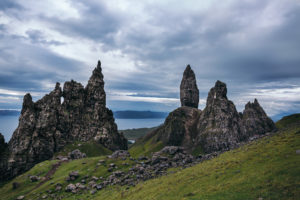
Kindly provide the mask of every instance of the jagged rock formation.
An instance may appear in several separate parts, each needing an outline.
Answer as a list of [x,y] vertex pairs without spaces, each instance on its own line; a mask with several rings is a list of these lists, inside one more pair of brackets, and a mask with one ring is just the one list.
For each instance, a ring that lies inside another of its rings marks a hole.
[[[112,150],[127,149],[127,141],[125,137],[117,131],[117,125],[115,124],[112,111],[106,108],[106,95],[104,89],[104,83],[100,60],[97,66],[94,70],[85,89],[80,83],[78,83],[72,80],[65,83],[62,91],[59,83],[57,83],[54,90],[36,102],[33,102],[30,94],[24,95],[23,105],[18,127],[14,132],[9,144],[9,157],[2,166],[7,165],[5,173],[1,173],[0,179],[10,178],[19,174],[29,169],[37,163],[51,158],[55,152],[59,151],[65,145],[74,141],[86,141],[93,140]],[[65,99],[61,105],[61,97]]]
[[197,132],[201,134],[197,135],[196,141],[201,144],[202,147],[205,152],[210,152],[219,150],[233,146],[239,141],[241,140],[241,129],[242,125],[240,117],[233,102],[227,99],[227,89],[226,84],[221,82],[222,81],[217,81],[214,87],[210,91],[207,98],[206,106],[202,113],[197,126]]
[[4,137],[0,132],[0,175],[3,174],[5,174],[7,166],[7,160],[8,146],[6,142],[5,141]]
[[[235,106],[232,101],[228,100],[227,95],[227,89],[226,84],[218,80],[209,92],[206,103],[206,107],[203,111],[186,104],[170,113],[162,126],[145,136],[141,141],[152,140],[152,142],[162,142],[164,146],[174,145],[175,146],[183,146],[187,151],[195,153],[210,153],[216,151],[220,151],[237,147],[239,142],[248,140],[252,136],[258,134],[264,134],[275,130],[276,128],[273,122],[266,114],[255,98],[254,103],[248,103],[245,107],[244,113],[238,113]],[[186,78],[186,71],[190,72],[192,71],[189,66],[188,66],[184,74],[185,85],[189,85],[189,84]],[[192,84],[193,86],[196,80],[191,78]],[[182,83],[180,89],[180,93],[182,93]]]
[[180,87],[180,94],[181,106],[186,106],[191,107],[198,108],[199,100],[199,92],[196,81],[195,75],[193,71],[190,66],[188,64],[183,74],[183,76]]
[[0,155],[3,155],[1,154],[5,152],[7,147],[7,143],[5,143],[5,140],[3,135],[2,134],[1,132],[0,135]]
[[245,133],[251,136],[255,134],[264,134],[265,132],[269,132],[275,129],[276,128],[273,122],[266,114],[263,109],[255,98],[254,103],[248,102],[245,106],[245,108],[243,112],[242,119],[244,127],[244,133]]

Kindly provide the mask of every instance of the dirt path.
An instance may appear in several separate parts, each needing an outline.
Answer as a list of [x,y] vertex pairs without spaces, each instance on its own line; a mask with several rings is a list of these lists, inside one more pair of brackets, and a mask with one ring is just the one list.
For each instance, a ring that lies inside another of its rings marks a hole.
[[52,167],[47,173],[41,180],[38,185],[35,185],[37,186],[33,189],[37,189],[38,188],[46,182],[51,179],[51,177],[56,171],[63,162],[69,162],[67,161],[58,161],[58,162],[52,165]]

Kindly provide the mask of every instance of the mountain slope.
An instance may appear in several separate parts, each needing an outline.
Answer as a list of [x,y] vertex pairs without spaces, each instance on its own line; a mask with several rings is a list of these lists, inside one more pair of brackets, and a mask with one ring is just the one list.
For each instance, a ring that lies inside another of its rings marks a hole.
[[[232,151],[227,152],[212,160],[206,161],[197,165],[160,178],[151,180],[139,185],[127,191],[123,188],[102,191],[96,199],[193,199],[293,199],[299,199],[300,193],[298,189],[300,186],[300,155],[295,152],[300,149],[300,126],[295,126],[284,131],[280,131],[271,137],[266,137],[260,140]],[[123,189],[122,193],[117,191]]]
[[[76,194],[67,193],[62,191],[55,194],[61,196],[65,199],[127,199],[133,200],[138,199],[229,199],[299,199],[300,195],[299,186],[300,188],[300,154],[296,152],[300,151],[300,129],[299,120],[291,119],[287,117],[285,120],[289,119],[284,128],[270,136],[252,142],[237,149],[223,153],[219,157],[212,159],[182,170],[175,168],[169,169],[169,174],[165,176],[140,183],[134,187],[122,186],[110,186],[97,192],[93,195],[88,192],[89,191]],[[73,170],[78,170],[80,174],[79,181],[83,174],[107,177],[109,174],[104,166],[96,167],[99,159],[106,159],[107,164],[113,162],[124,171],[128,170],[133,163],[131,160],[113,160],[102,157],[94,157],[62,163],[47,182],[38,187],[39,182],[30,182],[27,176],[30,174],[40,174],[39,177],[44,177],[51,169],[52,164],[58,161],[46,161],[37,165],[25,174],[21,175],[0,188],[0,193],[3,199],[14,199],[20,195],[25,195],[25,199],[37,199],[45,195],[49,198],[51,194],[45,191],[55,189],[55,183],[62,183],[64,188],[68,184],[65,180],[66,175]],[[12,182],[18,182],[21,186],[14,190],[12,188]],[[125,161],[129,165],[122,165]]]

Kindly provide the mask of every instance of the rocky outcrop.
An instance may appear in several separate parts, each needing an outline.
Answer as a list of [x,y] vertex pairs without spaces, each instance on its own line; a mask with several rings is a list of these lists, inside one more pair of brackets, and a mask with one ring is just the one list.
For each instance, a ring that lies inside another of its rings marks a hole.
[[157,129],[151,134],[156,135],[156,140],[157,142],[162,141],[165,145],[172,146],[183,146],[187,147],[189,146],[193,146],[193,138],[195,138],[195,136],[198,120],[201,114],[201,111],[195,108],[183,106],[185,107],[182,107],[178,108],[169,114],[169,115],[166,119],[163,125]]
[[[9,158],[5,160],[7,166],[4,170],[1,179],[10,178],[19,174],[29,169],[37,163],[51,158],[54,153],[62,149],[65,145],[74,141],[88,141],[93,140],[112,150],[127,149],[127,141],[125,137],[117,131],[117,125],[115,124],[112,111],[106,108],[106,101],[103,77],[100,60],[97,66],[94,70],[85,89],[80,83],[72,80],[64,83],[63,92],[58,82],[53,91],[46,95],[41,99],[34,103],[30,94],[24,95],[23,105],[18,127],[14,132],[8,146],[9,152]],[[61,101],[62,96],[64,100],[62,104]]]
[[253,103],[249,102],[245,105],[245,108],[243,112],[242,119],[245,137],[254,136],[252,135],[259,134],[264,134],[265,132],[269,132],[276,129],[275,125],[273,122],[267,115],[259,104],[257,99],[255,99]]
[[196,78],[194,73],[189,64],[187,66],[183,74],[183,77],[180,86],[180,96],[181,106],[187,106],[189,107],[198,108],[199,100],[199,92],[196,81]]
[[204,152],[209,152],[218,151],[222,149],[233,147],[241,138],[241,128],[242,126],[240,116],[236,109],[236,108],[232,101],[228,100],[227,95],[227,89],[226,84],[220,81],[217,81],[214,86],[209,92],[206,103],[206,106],[202,113],[197,125],[197,133],[196,141],[197,145],[200,144]]
[[8,151],[8,146],[3,135],[0,132],[0,181],[1,179],[6,172],[7,167]]
[[[190,104],[195,98],[191,98],[192,95],[188,95],[189,88],[194,88],[197,94],[198,92],[193,72],[188,65],[184,73],[183,81],[180,86],[180,96],[190,97],[188,98],[181,98],[182,107],[178,108],[169,114],[163,125],[146,135],[141,141],[145,143],[149,140],[156,142],[162,142],[164,146],[172,145],[185,147],[186,150],[191,153],[209,153],[217,151],[221,151],[231,149],[237,147],[240,142],[249,140],[252,136],[264,134],[276,130],[274,123],[266,114],[255,98],[254,103],[249,103],[246,105],[243,113],[238,113],[234,104],[234,103],[227,98],[227,89],[226,84],[220,81],[216,82],[214,87],[209,91],[206,103],[206,106],[203,111],[199,110]],[[186,91],[182,89],[186,87]]]
[[6,151],[7,147],[7,142],[6,144],[5,139],[3,135],[2,134],[1,132],[0,135],[0,155],[1,155]]
[[87,157],[86,156],[86,154],[81,152],[79,149],[77,149],[73,150],[73,151],[68,153],[68,158],[73,159],[79,159]]

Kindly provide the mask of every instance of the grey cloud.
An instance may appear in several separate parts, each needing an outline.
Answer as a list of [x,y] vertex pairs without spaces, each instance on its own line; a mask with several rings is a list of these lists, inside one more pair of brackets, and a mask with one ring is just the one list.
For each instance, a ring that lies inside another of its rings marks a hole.
[[1,0],[0,3],[0,10],[15,9],[21,9],[22,7],[18,4],[12,0]]
[[[242,92],[253,91],[255,85],[285,81],[299,83],[300,75],[300,59],[299,55],[300,49],[300,6],[292,1],[287,1],[282,22],[275,26],[264,28],[254,26],[260,23],[260,15],[273,5],[273,1],[233,1],[228,5],[220,7],[216,5],[202,12],[185,10],[174,12],[169,8],[173,6],[161,7],[154,4],[146,5],[143,9],[148,18],[144,23],[138,24],[140,16],[133,17],[128,13],[110,9],[103,3],[96,3],[92,1],[83,1],[84,7],[81,7],[73,1],[72,5],[78,9],[80,15],[79,19],[72,18],[62,19],[40,15],[38,18],[49,25],[53,30],[70,37],[75,37],[79,39],[88,39],[96,44],[101,43],[103,51],[118,50],[130,57],[142,73],[132,73],[128,76],[120,80],[106,80],[106,86],[108,90],[116,90],[137,92],[137,96],[150,96],[154,94],[160,97],[178,97],[178,89],[183,70],[187,64],[191,64],[196,74],[200,92],[200,99],[205,98],[209,89],[213,86],[215,81],[219,79],[227,83],[230,95],[236,100],[241,99]],[[43,48],[38,45],[64,45],[54,40],[48,41],[41,30],[28,29],[27,34],[28,38],[33,45],[29,47],[21,43],[21,47],[16,49],[16,54],[23,54],[17,63],[15,57],[4,45],[0,49],[3,60],[14,63],[12,69],[17,69],[17,65],[23,62],[24,56],[34,60],[36,66],[42,65],[43,67],[35,79],[34,75],[23,80],[34,83],[29,80],[44,80],[47,73],[51,79],[62,79],[66,77],[58,73],[62,71],[74,75],[76,71],[81,69],[84,64],[78,61],[65,58]],[[11,70],[12,75],[0,74],[3,78],[0,85],[6,87],[14,85],[13,80],[15,71]],[[124,106],[151,106],[143,103],[137,104],[123,103]],[[239,34],[245,38],[243,45],[239,45]],[[119,107],[118,102],[111,102],[112,106]],[[29,72],[34,68],[27,66],[25,67]],[[279,10],[273,15],[280,14],[284,10]],[[16,87],[21,87],[21,83],[15,82]],[[25,52],[30,48],[32,53]],[[280,85],[267,87],[280,87]],[[23,40],[16,38],[11,40]],[[143,65],[137,65],[141,61]],[[81,75],[77,75],[80,80]],[[69,71],[75,71],[73,74]]]
[[26,34],[27,34],[29,38],[32,43],[42,44],[49,45],[56,45],[54,46],[64,45],[64,43],[54,40],[47,41],[45,38],[44,34],[39,30],[35,30],[32,29],[28,30],[27,29]]

